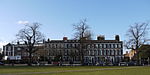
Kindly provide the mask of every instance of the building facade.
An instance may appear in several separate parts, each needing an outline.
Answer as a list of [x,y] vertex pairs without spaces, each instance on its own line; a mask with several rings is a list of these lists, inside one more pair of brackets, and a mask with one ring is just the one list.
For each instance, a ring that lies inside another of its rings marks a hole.
[[124,53],[124,57],[130,58],[128,59],[131,60],[133,59],[133,56],[134,58],[137,53],[137,51],[133,49],[128,52],[128,50],[125,55]]
[[[122,61],[123,55],[123,42],[121,41],[120,40],[118,35],[116,35],[114,40],[105,40],[105,37],[103,36],[98,36],[96,40],[87,40],[85,37],[83,41],[79,40],[70,40],[66,37],[63,38],[63,40],[53,40],[47,39],[49,40],[45,41],[44,42],[34,46],[39,49],[39,50],[32,54],[33,58],[33,61],[38,61],[42,59],[44,59],[41,61],[50,61],[48,62],[60,61],[63,63],[71,63],[69,62],[76,63],[81,63],[81,59],[85,64],[89,64],[106,63],[111,64],[116,63],[120,63],[118,62]],[[10,44],[10,43],[4,46],[3,45],[3,50],[4,56],[10,57],[15,56],[20,56],[21,60],[26,61],[28,60],[28,56],[29,56],[28,52],[26,52],[26,45],[17,43],[18,44]]]
[[[81,60],[81,49],[83,53],[84,59],[84,63],[89,63],[87,64],[93,63],[91,64],[102,63],[118,63],[122,60],[123,56],[123,42],[121,41],[120,40],[118,35],[116,35],[115,38],[115,40],[105,40],[105,37],[103,36],[99,36],[98,35],[97,40],[86,40],[86,39],[82,42],[79,40],[68,40],[67,37],[64,37],[63,40],[50,40],[48,39],[45,43],[45,47],[47,48],[45,48],[48,52],[48,58],[49,60],[53,60],[56,58],[54,57],[59,57],[61,61],[65,62],[69,61],[67,62],[73,61],[74,63],[82,61]],[[81,45],[85,47],[82,47],[82,50],[81,48]]]
[[19,47],[14,44],[8,43],[7,45],[3,46],[3,53],[5,57],[5,60],[10,60],[8,59],[14,60],[18,58],[14,58],[17,56],[20,57],[21,60],[20,54],[19,56],[17,53],[19,52],[17,50],[18,48]]
[[[20,43],[14,44],[8,43],[8,44],[3,46],[3,53],[5,57],[3,58],[6,60],[19,60],[23,62],[24,63],[26,63],[28,60],[29,53],[26,51],[27,47],[25,44],[18,44]],[[38,44],[34,46],[38,49],[35,53],[32,54],[33,59],[32,57],[33,61],[39,61],[40,58],[42,58],[46,57],[47,52],[44,50],[45,45],[42,43]]]

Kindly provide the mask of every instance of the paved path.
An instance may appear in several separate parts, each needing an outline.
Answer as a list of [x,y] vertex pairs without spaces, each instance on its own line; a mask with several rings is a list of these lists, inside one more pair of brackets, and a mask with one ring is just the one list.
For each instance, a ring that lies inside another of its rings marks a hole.
[[1,75],[22,75],[35,74],[46,74],[59,73],[72,72],[81,72],[94,71],[107,70],[119,70],[123,69],[136,68],[143,68],[139,66],[135,66],[137,67],[124,67],[120,68],[122,67],[118,68],[107,68],[93,69],[88,69],[74,70],[69,70],[59,71],[45,72],[26,72],[18,73],[14,73],[0,74]]

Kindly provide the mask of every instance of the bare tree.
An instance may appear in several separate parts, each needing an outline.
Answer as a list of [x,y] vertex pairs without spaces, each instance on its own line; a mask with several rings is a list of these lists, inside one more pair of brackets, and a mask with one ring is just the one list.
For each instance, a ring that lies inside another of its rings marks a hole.
[[80,46],[81,47],[75,48],[79,50],[80,59],[82,64],[84,63],[84,50],[86,47],[85,41],[87,40],[91,40],[92,39],[92,35],[93,35],[91,31],[90,32],[90,27],[88,26],[86,22],[88,21],[85,19],[84,19],[82,20],[78,23],[73,25],[74,29],[76,32],[74,34],[75,39],[79,40],[80,42]]
[[39,48],[35,47],[36,43],[37,45],[38,43],[43,41],[44,37],[43,35],[39,30],[41,24],[37,23],[32,23],[34,24],[27,24],[26,23],[25,28],[21,29],[16,36],[17,36],[18,40],[20,40],[22,43],[23,41],[27,48],[26,50],[29,54],[29,56],[28,65],[31,66],[32,64],[31,65],[32,61],[32,54],[36,52],[38,49]]
[[93,35],[93,34],[90,30],[90,28],[87,24],[86,22],[88,21],[85,19],[81,20],[80,21],[80,22],[76,24],[73,24],[74,29],[76,32],[74,34],[74,38],[76,39],[80,39],[84,37],[85,38],[88,40],[91,40]]
[[130,27],[126,35],[128,36],[128,40],[126,41],[125,42],[125,46],[127,49],[131,49],[131,48],[136,50],[149,39],[146,38],[147,33],[148,34],[147,30],[148,32],[148,23],[135,23],[135,25],[131,26]]
[[140,65],[140,61],[139,54],[140,53],[139,49],[143,43],[144,45],[146,41],[147,43],[148,39],[147,40],[146,36],[148,33],[148,23],[135,23],[135,25],[131,26],[130,27],[126,35],[128,36],[128,40],[126,41],[125,42],[125,46],[127,49],[131,49],[136,50],[136,52],[133,58],[135,60],[136,60],[138,65]]

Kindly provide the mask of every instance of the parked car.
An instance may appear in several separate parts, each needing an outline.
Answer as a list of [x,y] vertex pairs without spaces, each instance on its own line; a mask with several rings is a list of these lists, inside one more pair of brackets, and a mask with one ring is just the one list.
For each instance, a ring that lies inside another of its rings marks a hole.
[[128,63],[126,62],[121,62],[117,65],[122,66],[128,66]]
[[107,64],[104,62],[100,62],[95,64],[98,66],[105,66]]
[[0,65],[4,65],[4,63],[0,62]]
[[59,66],[60,64],[60,62],[52,62],[53,65]]
[[136,66],[138,64],[135,62],[128,62],[128,64],[127,62],[128,66]]
[[113,66],[118,66],[120,64],[116,63],[113,63]]
[[32,62],[33,65],[39,65],[39,62],[37,61]]

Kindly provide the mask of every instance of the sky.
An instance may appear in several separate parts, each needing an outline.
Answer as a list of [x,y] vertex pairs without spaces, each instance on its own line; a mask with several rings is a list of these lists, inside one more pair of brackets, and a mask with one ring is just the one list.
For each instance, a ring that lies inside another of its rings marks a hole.
[[93,33],[94,33],[94,37],[93,37],[95,40],[97,35],[105,35],[106,39],[114,39],[115,34],[116,35],[120,35],[121,40],[124,41],[126,38],[125,34],[129,28],[129,26],[135,24],[133,23],[149,22],[150,20],[150,0],[0,0],[0,47],[5,44],[12,41],[16,40],[16,36],[15,36],[18,32],[18,31],[24,27],[23,23],[30,23],[37,22],[42,24],[41,28],[41,32],[47,37],[45,38],[56,39],[61,39],[65,36],[66,36],[71,39],[73,36],[74,31],[72,25],[79,22],[80,20],[85,18],[87,19],[87,23],[90,27]]

